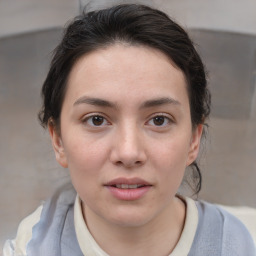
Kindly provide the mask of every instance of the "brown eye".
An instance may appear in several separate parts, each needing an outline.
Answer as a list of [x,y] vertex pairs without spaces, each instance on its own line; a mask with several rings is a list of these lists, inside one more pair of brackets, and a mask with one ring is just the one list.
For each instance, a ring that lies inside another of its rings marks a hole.
[[86,118],[83,122],[83,123],[92,127],[96,127],[108,125],[108,123],[106,119],[102,116],[98,115],[92,115],[94,116],[90,116]]
[[172,122],[170,118],[164,115],[159,115],[154,117],[153,117],[146,123],[149,125],[155,127],[166,127]]
[[154,117],[153,120],[154,125],[158,126],[162,126],[165,122],[166,118],[162,116],[156,116],[158,117]]
[[99,126],[103,124],[104,122],[104,118],[101,116],[93,116],[91,121],[94,126]]

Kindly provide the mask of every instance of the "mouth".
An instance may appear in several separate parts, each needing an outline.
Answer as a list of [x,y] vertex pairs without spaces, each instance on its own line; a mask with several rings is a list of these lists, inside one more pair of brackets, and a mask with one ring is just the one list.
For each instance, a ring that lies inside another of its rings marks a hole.
[[124,178],[117,178],[105,184],[105,187],[107,187],[109,192],[111,193],[111,195],[120,200],[124,200],[129,201],[137,200],[145,196],[150,190],[152,186],[152,184],[151,184],[146,181],[139,178],[134,178],[130,179]]
[[147,185],[139,184],[116,184],[111,186],[114,187],[121,189],[135,189],[144,187]]
[[105,186],[109,186],[121,189],[135,189],[147,186],[152,186],[150,183],[140,178],[125,178],[122,177],[111,180],[111,181],[106,183]]

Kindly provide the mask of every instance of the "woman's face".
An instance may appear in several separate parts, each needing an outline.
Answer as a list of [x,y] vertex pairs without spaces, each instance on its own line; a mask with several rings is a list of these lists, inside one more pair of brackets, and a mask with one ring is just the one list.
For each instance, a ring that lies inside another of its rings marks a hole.
[[61,113],[61,136],[51,127],[49,127],[57,160],[64,167],[69,167],[72,182],[84,205],[84,211],[109,223],[125,226],[139,226],[151,221],[161,214],[164,210],[173,206],[175,195],[183,177],[185,168],[193,162],[197,156],[202,128],[202,125],[192,130],[189,101],[184,74],[160,51],[150,48],[117,44],[104,49],[95,51],[81,58],[74,66],[70,74],[66,93]]

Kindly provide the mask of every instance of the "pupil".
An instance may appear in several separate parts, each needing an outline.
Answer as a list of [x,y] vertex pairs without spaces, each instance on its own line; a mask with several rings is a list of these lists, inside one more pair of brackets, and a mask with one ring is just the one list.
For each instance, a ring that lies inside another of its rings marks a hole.
[[103,117],[98,116],[94,116],[92,120],[93,124],[96,126],[98,126],[102,124],[104,119],[103,118]]
[[165,117],[155,117],[154,120],[154,124],[158,126],[162,125],[163,124],[165,119],[163,118]]

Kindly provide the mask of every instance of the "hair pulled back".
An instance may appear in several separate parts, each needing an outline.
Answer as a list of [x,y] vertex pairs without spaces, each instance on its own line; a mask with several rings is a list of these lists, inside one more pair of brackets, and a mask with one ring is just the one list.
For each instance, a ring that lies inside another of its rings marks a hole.
[[[46,127],[50,121],[53,121],[57,129],[60,129],[60,116],[62,105],[65,95],[68,77],[73,66],[79,58],[88,53],[119,43],[125,43],[131,45],[140,45],[154,48],[159,50],[169,57],[173,61],[177,67],[183,71],[186,78],[190,105],[192,127],[196,127],[199,124],[204,124],[205,119],[209,116],[210,110],[210,94],[207,88],[205,69],[200,57],[194,47],[192,42],[184,30],[164,13],[158,10],[143,5],[131,4],[124,4],[115,6],[110,8],[84,13],[76,18],[66,29],[62,40],[55,50],[48,74],[42,88],[43,105],[38,117],[43,127]],[[191,166],[195,172],[197,181],[196,188],[196,194],[201,190],[201,174],[198,166],[195,161]]]

